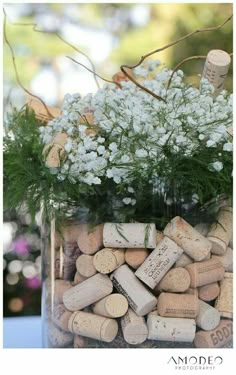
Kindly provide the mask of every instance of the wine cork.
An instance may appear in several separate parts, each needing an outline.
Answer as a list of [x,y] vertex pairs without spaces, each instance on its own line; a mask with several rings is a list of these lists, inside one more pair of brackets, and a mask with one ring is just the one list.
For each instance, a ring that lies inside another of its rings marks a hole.
[[178,268],[180,267],[184,267],[189,264],[193,263],[193,259],[188,256],[187,254],[183,253],[177,260],[174,266],[174,267]]
[[196,288],[188,288],[185,292],[185,294],[196,295],[194,296],[198,297],[198,289]]
[[45,161],[47,167],[54,168],[59,167],[61,164],[61,160],[62,162],[65,158],[66,153],[64,148],[66,143],[68,139],[68,135],[65,133],[57,133],[51,142],[44,147],[43,152],[43,156],[44,154],[46,158]]
[[190,274],[191,282],[190,286],[194,288],[198,287],[218,281],[223,279],[224,275],[224,269],[221,262],[217,259],[211,259],[209,260],[190,264],[185,267],[189,273]]
[[163,232],[157,230],[156,233],[156,242],[158,245],[160,241],[161,243],[161,241],[164,237],[164,236]]
[[94,257],[94,266],[97,271],[103,274],[107,274],[110,273],[116,269],[123,264],[124,264],[125,260],[124,250],[120,249],[104,248],[96,253]]
[[194,318],[198,315],[199,307],[198,298],[194,295],[188,294],[184,294],[164,293],[164,292],[160,294],[157,303],[157,307],[159,315],[167,317],[186,318]]
[[121,294],[115,293],[110,295],[95,303],[92,308],[94,313],[98,315],[101,315],[105,317],[113,318],[117,318],[123,316],[127,312],[128,308],[128,303],[127,299]]
[[130,307],[135,311],[138,316],[142,316],[148,313],[153,310],[156,305],[157,301],[155,297],[148,291],[135,275],[129,268],[127,265],[123,265],[116,270],[111,274],[111,279],[116,290],[126,297],[128,301]]
[[[113,82],[119,85],[120,83],[121,82],[125,82],[123,81],[128,82],[129,80],[129,78],[121,71],[116,73],[112,76],[112,78]],[[128,70],[128,74],[131,75],[132,75],[132,72],[129,68]]]
[[66,308],[71,311],[76,311],[84,308],[99,300],[108,295],[112,292],[113,286],[111,281],[107,275],[97,274],[75,286],[67,290],[63,295],[63,302]]
[[121,319],[121,326],[124,339],[126,342],[132,345],[135,345],[143,343],[147,338],[148,336],[148,329],[144,318],[139,316],[130,308],[129,308],[127,312]]
[[204,285],[198,288],[198,293],[199,299],[200,299],[207,302],[210,301],[214,300],[219,294],[220,292],[220,288],[217,282],[215,282],[205,285]]
[[50,106],[46,106],[48,110],[48,111],[46,109],[43,104],[39,101],[31,99],[30,99],[27,104],[29,109],[32,111],[34,111],[36,119],[40,122],[45,123],[46,123],[55,118],[61,115],[61,110],[58,108]]
[[61,348],[70,346],[73,342],[73,335],[72,333],[63,331],[63,330],[56,326],[50,321],[48,321],[48,327],[47,331],[48,339],[53,347],[57,348]]
[[227,247],[225,254],[221,255],[213,255],[212,258],[217,258],[222,264],[226,272],[233,272],[233,250],[229,247]]
[[72,314],[72,312],[68,311],[63,304],[53,305],[52,318],[52,320],[55,325],[56,325],[64,331],[69,331],[68,328],[68,323],[69,319]]
[[138,269],[134,274],[152,289],[156,286],[171,267],[181,255],[183,251],[177,244],[167,237],[164,238],[151,253],[144,262]]
[[98,225],[91,229],[88,225],[89,224],[82,224],[80,227],[80,232],[77,239],[77,242],[80,249],[84,254],[92,255],[102,248],[103,244],[103,226],[102,224]]
[[201,261],[207,256],[211,249],[211,242],[209,241],[203,236],[195,229],[183,219],[177,215],[175,218],[170,221],[167,225],[164,230],[164,234],[176,242],[184,251],[188,255],[196,261]]
[[88,342],[87,338],[82,336],[76,335],[74,335],[74,339],[73,346],[75,348],[84,348],[88,346]]
[[70,281],[62,280],[55,280],[54,287],[54,300],[55,304],[59,304],[63,302],[63,296],[64,292],[72,287],[72,283]]
[[74,279],[73,285],[76,285],[86,280],[88,278],[83,276],[77,271],[75,274]]
[[222,317],[229,318],[233,319],[233,273],[225,273],[224,278],[220,283],[220,293],[217,299],[215,304],[215,308],[220,312],[221,316]]
[[131,248],[127,248],[125,254],[125,262],[129,265],[135,270],[142,264],[149,254],[149,252],[147,249],[137,248],[138,249]]
[[76,260],[81,253],[76,243],[64,242],[64,248],[60,247],[60,248],[55,254],[55,275],[54,275],[56,279],[73,280],[76,269],[76,263],[75,265]]
[[196,348],[218,348],[223,346],[232,340],[233,336],[233,322],[229,320],[223,319],[215,329],[208,331],[201,331],[197,332],[195,337],[194,344]]
[[228,246],[231,238],[232,236],[232,221],[233,219],[232,208],[227,206],[223,206],[225,207],[221,207],[218,213],[217,218],[217,222],[212,225],[209,232],[207,236],[207,239],[212,243],[212,247],[211,251],[213,254],[222,255],[225,253]]
[[103,231],[103,242],[105,247],[124,248],[156,248],[156,231],[155,224],[131,223],[105,223]]
[[220,315],[219,311],[210,305],[203,301],[199,300],[199,312],[196,318],[196,322],[197,326],[206,331],[208,331],[216,328],[218,325],[220,321]]
[[[89,126],[94,125],[94,113],[92,112],[86,112],[88,113],[84,113],[83,115],[79,117],[78,121],[78,125],[80,124],[84,124]],[[87,128],[85,132],[86,135],[95,135],[96,133],[96,131],[95,130],[91,128]]]
[[187,270],[183,268],[174,268],[170,270],[167,273],[161,280],[157,285],[158,290],[168,292],[184,292],[189,289],[190,283],[191,281],[190,276]]
[[180,342],[193,342],[195,336],[196,328],[196,324],[194,319],[191,319],[163,317],[150,313],[152,314],[148,314],[147,324],[148,328],[148,339],[153,340],[163,341]]
[[83,336],[99,340],[106,342],[112,342],[116,336],[118,332],[118,325],[116,320],[89,313],[80,311],[75,311],[72,315],[69,320],[69,324],[68,325],[70,332]]
[[79,256],[76,261],[76,266],[77,270],[82,277],[88,278],[96,274],[97,272],[93,264],[94,256],[89,255],[85,254],[83,254]]
[[225,78],[227,77],[227,75],[231,61],[231,59],[230,55],[226,52],[222,50],[211,50],[208,54],[206,60],[203,72],[202,77],[208,79],[208,81],[215,87],[214,96],[220,95],[218,94],[223,90]]

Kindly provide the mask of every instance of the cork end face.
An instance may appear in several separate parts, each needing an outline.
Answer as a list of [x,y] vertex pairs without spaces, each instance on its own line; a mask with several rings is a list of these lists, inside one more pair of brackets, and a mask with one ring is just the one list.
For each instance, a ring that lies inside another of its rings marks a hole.
[[126,298],[123,295],[116,293],[109,296],[108,296],[108,297],[105,304],[105,308],[110,317],[117,318],[124,316],[128,309],[128,302]]
[[211,252],[214,254],[220,255],[224,255],[226,253],[227,247],[224,241],[221,240],[221,239],[209,236],[208,239],[211,242],[212,246]]
[[93,228],[93,229],[90,233],[90,227],[86,224],[82,224],[80,228],[80,232],[78,236],[77,241],[79,247],[82,253],[90,255],[92,255],[102,248],[103,244],[103,224],[101,224]]
[[60,145],[58,144],[52,143],[48,145],[43,149],[43,153],[46,157],[46,161],[45,162],[46,166],[50,168],[54,168],[59,167],[61,163],[60,159],[63,159],[64,157],[65,152],[64,148]]
[[102,342],[103,341],[108,342],[112,342],[115,338],[118,332],[118,324],[116,320],[112,319],[106,319],[102,325],[100,334]]
[[123,335],[126,342],[132,345],[135,345],[143,343],[148,337],[148,330],[146,324],[140,324],[140,322],[137,324],[133,323],[129,326],[127,326],[123,332]]
[[110,273],[116,269],[117,265],[117,261],[115,256],[111,250],[112,249],[106,248],[108,249],[104,249],[95,254],[94,259],[94,265],[97,271],[103,274],[107,274]]
[[212,50],[208,53],[207,58],[207,60],[211,63],[218,66],[226,66],[230,64],[231,63],[231,59],[230,55],[226,52],[225,51],[216,49],[217,50]]

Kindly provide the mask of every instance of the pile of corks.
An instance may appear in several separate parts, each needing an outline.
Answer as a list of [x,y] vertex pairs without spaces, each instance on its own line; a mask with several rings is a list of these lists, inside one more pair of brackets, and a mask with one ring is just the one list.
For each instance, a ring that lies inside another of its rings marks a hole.
[[63,233],[59,235],[53,226],[45,257],[46,261],[43,299],[44,303],[45,334],[46,340],[45,345],[49,347],[164,347],[178,347],[215,348],[231,345],[233,324],[233,294],[232,207],[224,206],[219,209],[216,220],[213,224],[200,223],[194,227],[178,216],[172,219],[161,233],[156,229],[155,224],[137,223],[105,223],[90,229],[88,225],[69,222],[63,227]]

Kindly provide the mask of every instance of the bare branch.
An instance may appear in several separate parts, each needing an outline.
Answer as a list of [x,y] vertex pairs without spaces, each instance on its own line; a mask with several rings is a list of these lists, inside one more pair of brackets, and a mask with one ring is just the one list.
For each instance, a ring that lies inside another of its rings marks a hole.
[[[93,73],[90,69],[83,64],[79,62],[73,58],[68,56],[66,56],[66,57],[74,62],[79,65],[83,67],[90,72],[92,72]],[[109,83],[113,83],[114,84],[115,82],[104,78],[99,75],[100,74],[95,73],[94,74],[98,77],[104,81]]]
[[120,69],[134,84],[147,92],[154,97],[160,100],[165,101],[164,99],[159,97],[154,93],[148,90],[129,75],[125,69],[133,69],[137,67],[142,64],[144,60],[154,54],[162,51],[177,44],[190,37],[197,33],[213,31],[221,28],[228,22],[232,19],[233,15],[232,15],[226,19],[222,24],[213,27],[201,29],[196,30],[181,37],[173,42],[170,43],[162,47],[150,52],[145,55],[141,56],[141,57],[138,63],[134,65],[121,65]]
[[53,118],[53,117],[44,101],[39,97],[38,96],[33,94],[28,90],[24,87],[20,80],[16,64],[14,51],[7,37],[6,30],[6,20],[7,18],[6,13],[4,8],[3,7],[4,17],[4,24],[3,29],[4,39],[10,50],[12,58],[13,65],[17,82],[22,89],[29,95],[37,99],[41,102],[49,116]]
[[196,59],[203,59],[207,57],[208,56],[204,56],[198,55],[200,56],[195,56],[189,57],[183,60],[175,66],[175,67],[168,82],[167,89],[168,90],[172,79],[175,72],[184,64],[189,61]]
[[86,57],[90,64],[92,68],[92,72],[94,77],[95,82],[98,88],[100,88],[99,82],[98,82],[97,78],[96,69],[94,64],[90,57],[84,52],[79,50],[79,49],[69,42],[62,37],[58,32],[54,31],[48,31],[40,29],[39,29],[37,24],[35,23],[12,23],[13,25],[20,26],[31,26],[33,27],[33,31],[41,33],[54,35],[64,43],[73,49],[78,53],[79,53],[85,57]]

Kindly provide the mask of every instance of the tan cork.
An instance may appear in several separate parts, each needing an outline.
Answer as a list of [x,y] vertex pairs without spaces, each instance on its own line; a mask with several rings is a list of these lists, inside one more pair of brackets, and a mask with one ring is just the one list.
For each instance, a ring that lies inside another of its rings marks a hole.
[[93,259],[94,261],[94,256],[85,254],[83,254],[79,256],[76,261],[76,266],[77,270],[82,277],[88,278],[96,274],[97,272],[94,266]]
[[128,303],[127,299],[121,294],[115,293],[105,297],[97,302],[92,306],[92,309],[95,314],[100,315],[111,318],[118,318],[122,316],[127,312],[128,308]]
[[224,278],[220,283],[220,293],[217,299],[215,304],[215,308],[220,312],[221,317],[229,318],[233,319],[233,273],[231,273],[225,272]]
[[211,252],[214,254],[221,255],[225,254],[226,251],[230,241],[232,237],[232,225],[233,215],[232,208],[230,207],[224,206],[226,207],[221,207],[218,213],[217,218],[217,222],[213,224],[212,225],[209,232],[207,236],[208,240],[212,243],[212,247]]
[[189,273],[191,278],[191,282],[190,286],[194,288],[198,287],[218,281],[223,279],[224,275],[224,269],[221,262],[217,259],[211,259],[209,260],[190,264],[185,267]]
[[44,123],[46,123],[55,118],[61,115],[61,110],[58,108],[50,106],[47,106],[48,110],[50,113],[50,114],[47,112],[44,106],[40,101],[31,99],[27,102],[29,109],[34,111],[35,112],[35,116],[38,121]]
[[152,313],[148,315],[147,323],[148,329],[148,339],[153,340],[163,341],[180,342],[193,342],[195,336],[196,328],[196,324],[194,319],[182,318],[177,318],[163,317]]
[[145,315],[154,309],[156,306],[157,301],[154,295],[144,286],[127,265],[122,265],[111,274],[111,279],[116,290],[127,298],[129,305],[136,313],[139,317]]
[[229,320],[224,319],[220,321],[220,322],[216,328],[212,330],[208,331],[201,331],[197,332],[195,337],[194,344],[196,348],[218,348],[223,346],[227,343],[231,341],[233,337],[233,322]]
[[118,332],[118,325],[115,319],[111,319],[90,313],[79,311],[75,311],[72,315],[69,321],[69,330],[73,333],[83,336],[99,340],[106,342],[110,342],[114,340]]
[[197,296],[189,294],[185,294],[165,293],[164,292],[160,294],[157,303],[157,307],[159,315],[167,317],[186,318],[196,318],[199,310],[199,305]]
[[210,252],[212,246],[210,241],[209,241],[203,236],[195,229],[182,218],[177,216],[171,220],[167,225],[164,230],[164,234],[170,238],[174,241],[183,249],[185,253],[196,261],[200,261],[204,259]]
[[220,288],[217,282],[215,282],[205,285],[202,286],[198,288],[198,292],[199,298],[200,299],[206,302],[211,301],[218,297],[218,296],[220,292]]
[[107,274],[110,273],[123,264],[124,264],[125,260],[124,249],[104,248],[96,253],[93,260],[95,269],[99,272],[103,274]]
[[196,323],[198,327],[206,331],[208,331],[216,328],[218,325],[220,321],[220,315],[219,311],[207,303],[203,301],[199,300],[199,312],[196,318]]
[[144,318],[139,316],[138,316],[130,307],[127,312],[121,319],[121,326],[124,339],[126,342],[132,345],[135,345],[143,343],[147,339],[148,335],[148,329]]
[[184,292],[188,290],[191,281],[190,276],[187,270],[183,268],[174,268],[170,270],[166,273],[166,274],[157,285],[157,289],[161,291],[172,292]]
[[112,292],[113,286],[111,281],[107,275],[96,274],[90,278],[89,278],[73,287],[67,290],[63,295],[63,302],[66,308],[70,311],[75,311],[80,310],[96,302],[104,297],[108,295]]
[[88,224],[82,224],[80,227],[80,232],[77,239],[77,242],[80,249],[84,254],[92,255],[102,248],[103,246],[103,226],[102,224],[98,225],[93,228],[90,228]]
[[181,255],[183,251],[176,243],[167,237],[164,237],[163,239],[157,246],[150,254],[146,259],[143,264],[139,267],[135,273],[136,276],[152,289],[156,286],[176,261]]
[[143,248],[136,248],[138,249],[131,248],[127,248],[125,252],[125,262],[129,265],[135,270],[142,264],[149,254],[149,252],[147,249]]

